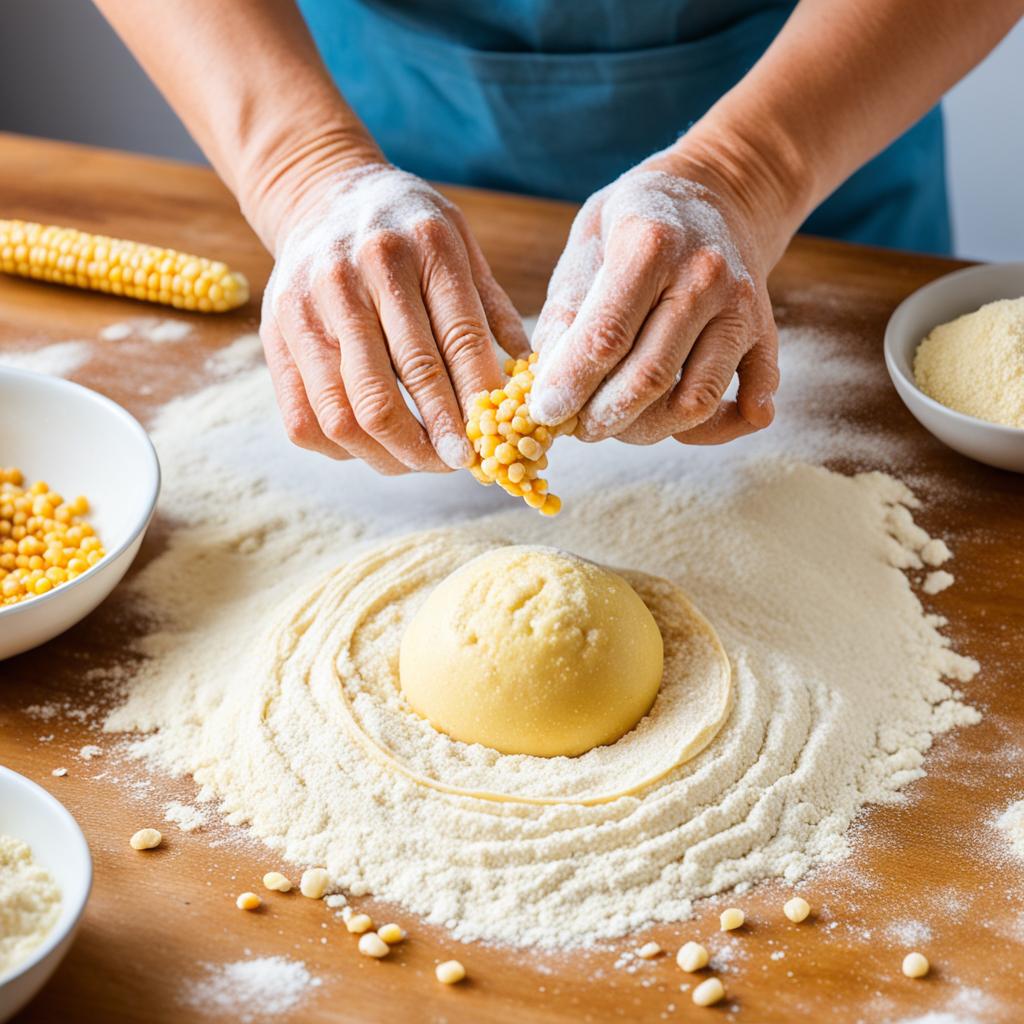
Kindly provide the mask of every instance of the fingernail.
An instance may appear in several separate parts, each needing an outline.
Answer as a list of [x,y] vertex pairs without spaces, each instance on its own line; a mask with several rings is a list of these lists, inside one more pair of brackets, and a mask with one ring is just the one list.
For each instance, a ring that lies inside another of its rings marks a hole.
[[445,434],[439,438],[435,446],[437,453],[443,462],[451,468],[456,470],[467,468],[473,461],[473,451],[467,438],[454,434]]
[[570,396],[565,389],[555,386],[547,386],[531,392],[528,406],[531,417],[537,422],[546,426],[556,425],[568,417],[571,411]]

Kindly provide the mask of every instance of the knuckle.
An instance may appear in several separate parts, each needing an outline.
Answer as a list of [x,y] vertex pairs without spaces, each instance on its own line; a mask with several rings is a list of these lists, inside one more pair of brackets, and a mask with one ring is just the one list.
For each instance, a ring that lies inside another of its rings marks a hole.
[[453,229],[445,218],[440,216],[428,216],[418,223],[415,229],[416,236],[423,244],[430,248],[440,248],[448,245],[453,239]]
[[693,263],[697,278],[702,288],[720,284],[730,276],[729,263],[723,254],[716,249],[704,246],[696,253],[693,259]]
[[630,330],[622,319],[611,313],[605,313],[596,319],[586,339],[585,353],[593,362],[601,364],[618,361],[630,348],[633,340]]
[[316,408],[316,417],[322,431],[329,440],[344,447],[350,443],[357,428],[352,413],[347,404],[336,390],[328,389],[319,397]]
[[381,436],[390,433],[396,424],[399,411],[393,395],[383,382],[375,382],[362,386],[354,398],[353,405],[355,420],[370,436]]
[[387,266],[392,265],[401,261],[408,256],[410,248],[408,240],[401,233],[391,230],[380,230],[370,234],[360,245],[357,255],[361,262]]
[[415,352],[404,356],[396,357],[396,368],[401,379],[409,390],[422,390],[434,387],[443,381],[446,375],[440,362],[435,356],[428,352]]
[[477,358],[491,346],[489,332],[478,320],[469,318],[460,318],[447,326],[441,339],[441,347],[446,359],[453,367],[460,366]]
[[700,379],[689,386],[686,390],[685,400],[687,410],[702,415],[711,415],[718,406],[722,393],[716,382],[709,379]]
[[662,394],[675,383],[676,371],[663,359],[648,358],[639,361],[634,370],[634,388],[637,393],[645,396]]

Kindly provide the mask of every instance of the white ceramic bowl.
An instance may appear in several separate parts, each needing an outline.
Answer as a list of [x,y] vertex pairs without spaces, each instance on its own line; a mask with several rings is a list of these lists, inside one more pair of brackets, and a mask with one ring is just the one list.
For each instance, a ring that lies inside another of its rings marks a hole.
[[51,932],[30,957],[7,974],[0,974],[0,1024],[10,1018],[42,988],[70,948],[90,892],[92,880],[92,862],[84,836],[71,814],[52,796],[39,786],[19,774],[0,766],[0,834],[12,836],[29,844],[35,861],[48,869],[61,891],[62,899],[60,916]]
[[995,424],[952,410],[923,393],[914,382],[913,361],[918,345],[934,327],[976,310],[984,304],[1001,299],[1012,299],[1024,296],[1024,263],[980,265],[951,273],[915,291],[896,308],[887,325],[884,344],[886,364],[891,378],[901,398],[915,418],[938,439],[957,451],[976,460],[1003,469],[1024,473],[1024,429]]
[[30,480],[42,479],[64,496],[85,495],[93,506],[89,516],[108,553],[93,569],[43,595],[10,606],[0,606],[0,660],[42,644],[75,624],[96,607],[122,578],[138,551],[155,506],[160,484],[159,464],[152,444],[140,424],[116,403],[84,387],[62,379],[28,372],[0,368],[0,461],[19,467]]

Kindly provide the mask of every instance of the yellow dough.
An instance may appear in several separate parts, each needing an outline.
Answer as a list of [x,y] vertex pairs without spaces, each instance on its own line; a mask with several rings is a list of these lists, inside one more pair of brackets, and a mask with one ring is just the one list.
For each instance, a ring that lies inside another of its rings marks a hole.
[[456,740],[481,744],[504,753],[546,757],[574,756],[615,741],[632,729],[652,707],[661,683],[664,651],[660,629],[648,608],[626,580],[607,569],[559,550],[511,545],[484,552],[444,579],[430,594],[407,626],[400,648],[400,687],[409,705],[436,728]]

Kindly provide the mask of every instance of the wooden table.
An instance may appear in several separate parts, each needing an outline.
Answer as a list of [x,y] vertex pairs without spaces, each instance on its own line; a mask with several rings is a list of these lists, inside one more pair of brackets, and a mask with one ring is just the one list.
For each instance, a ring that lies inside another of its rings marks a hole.
[[[95,855],[96,883],[77,943],[49,986],[19,1018],[20,1022],[180,1022],[200,1018],[180,1003],[181,981],[198,975],[200,962],[238,960],[246,950],[299,957],[324,981],[287,1021],[633,1021],[738,1019],[754,1022],[900,1020],[940,1008],[985,1021],[1018,1021],[1024,1014],[1024,865],[998,859],[998,840],[985,822],[1024,791],[1024,478],[971,463],[938,444],[913,421],[893,392],[883,368],[881,338],[887,315],[906,294],[955,266],[947,261],[800,238],[795,241],[770,282],[779,323],[843,329],[871,371],[871,387],[845,399],[842,415],[904,437],[913,443],[915,484],[928,492],[921,522],[955,546],[957,586],[933,599],[958,647],[984,665],[966,694],[985,713],[981,724],[940,737],[928,759],[929,777],[911,786],[907,805],[872,809],[862,817],[852,859],[803,886],[821,914],[813,926],[779,924],[780,889],[767,884],[741,900],[754,923],[743,939],[746,955],[726,974],[730,1003],[713,1011],[697,1009],[678,985],[687,979],[667,957],[632,974],[611,968],[620,950],[636,946],[630,938],[605,951],[564,957],[455,945],[437,930],[411,923],[414,938],[383,964],[361,958],[321,905],[300,899],[275,901],[271,913],[240,915],[228,898],[263,872],[261,852],[211,846],[205,830],[187,835],[168,827],[168,848],[146,858],[126,855],[126,838],[142,823],[156,822],[170,793],[189,801],[190,786],[158,780],[143,801],[127,793],[111,763],[80,761],[73,752],[96,739],[95,727],[63,718],[44,722],[26,712],[27,706],[55,700],[87,705],[93,698],[85,671],[112,660],[131,622],[117,595],[77,628],[38,651],[0,664],[0,761],[53,791],[79,819]],[[198,341],[165,354],[99,345],[74,378],[123,404],[145,421],[159,403],[202,382],[206,355],[257,324],[259,291],[272,264],[211,172],[191,166],[0,135],[0,215],[67,224],[218,256],[246,273],[255,286],[253,302],[233,315],[195,320]],[[524,313],[536,312],[574,211],[564,204],[452,188],[446,191],[464,208],[499,278]],[[101,296],[0,278],[0,347],[30,348],[63,339],[94,339],[104,324],[161,311]],[[718,908],[707,905],[690,925],[653,928],[651,935],[674,952],[681,937],[715,930]],[[449,991],[433,981],[433,962],[454,952],[471,966],[472,982]],[[898,972],[908,941],[927,950],[935,967],[929,979],[912,983]],[[892,925],[912,919],[931,927],[927,942],[892,933]],[[140,559],[159,550],[165,531],[158,515]],[[65,779],[50,776],[58,763],[72,766]]]

